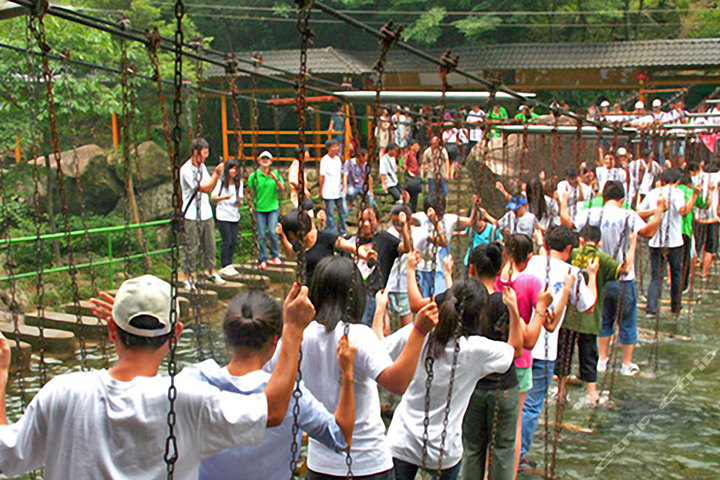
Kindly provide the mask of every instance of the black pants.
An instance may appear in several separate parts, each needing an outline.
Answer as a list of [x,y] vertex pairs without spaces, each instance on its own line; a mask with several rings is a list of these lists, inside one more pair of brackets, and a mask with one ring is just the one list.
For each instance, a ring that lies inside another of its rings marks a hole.
[[[661,283],[664,282],[665,270],[665,257],[661,248],[650,248],[651,274],[651,280],[648,288],[646,312],[649,314],[658,314],[659,292]],[[670,286],[671,312],[676,313],[680,311],[682,268],[682,247],[682,246],[667,249],[667,259],[670,269]]]
[[579,371],[579,376],[580,380],[594,384],[597,380],[597,368],[598,358],[597,335],[581,333],[562,328],[560,331],[558,339],[558,353],[557,360],[554,367],[554,373],[560,377],[565,377],[570,374],[574,349],[574,344],[578,343]]
[[[375,474],[370,475],[360,476],[354,475],[353,478],[359,480],[394,480],[395,477],[394,472],[394,468],[386,471]],[[338,480],[348,478],[344,475],[342,476],[337,476],[329,475],[312,471],[313,470],[308,469],[307,480]]]
[[688,287],[689,283],[689,278],[691,263],[691,259],[692,239],[690,236],[682,234],[683,242],[683,251],[681,269],[682,267],[682,292]]
[[410,196],[410,205],[413,212],[417,211],[418,198],[422,190],[422,182],[421,178],[417,177],[411,177],[406,177],[405,188]]
[[217,220],[216,223],[221,234],[221,268],[231,264],[232,264],[234,253],[237,245],[240,222],[232,222]]
[[402,194],[402,190],[399,185],[393,185],[395,186],[388,187],[388,193],[391,195],[395,202],[396,202],[400,199]]

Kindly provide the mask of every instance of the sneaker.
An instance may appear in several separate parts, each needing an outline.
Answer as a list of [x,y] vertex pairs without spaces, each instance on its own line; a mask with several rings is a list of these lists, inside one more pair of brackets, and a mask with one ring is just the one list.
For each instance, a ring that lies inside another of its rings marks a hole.
[[657,314],[653,313],[646,313],[646,318],[649,319],[655,319],[657,316]]
[[282,260],[278,257],[276,257],[269,262],[276,266],[280,266],[283,264]]
[[224,267],[218,272],[222,275],[229,276],[235,276],[239,275],[239,272],[235,269],[233,265],[228,265]]
[[528,461],[527,459],[523,458],[519,461],[518,472],[528,471],[533,470],[537,467],[537,463],[532,461]]
[[189,279],[184,282],[184,288],[187,290],[194,290],[195,288],[195,287],[194,283],[190,280]]
[[260,261],[259,268],[260,270],[264,270],[268,268],[268,266],[267,262],[263,262],[265,261],[261,262]]
[[632,363],[628,365],[623,364],[620,370],[620,374],[624,376],[633,376],[638,374],[640,370],[640,369],[637,364]]
[[604,359],[606,360],[598,360],[597,369],[598,372],[605,372],[607,368],[607,366],[609,359]]
[[227,282],[218,274],[220,273],[215,272],[208,277],[208,281],[219,285],[224,284]]

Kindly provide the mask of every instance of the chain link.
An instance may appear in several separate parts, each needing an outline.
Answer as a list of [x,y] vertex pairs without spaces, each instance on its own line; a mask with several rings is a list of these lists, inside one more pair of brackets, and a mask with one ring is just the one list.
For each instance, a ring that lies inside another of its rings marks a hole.
[[[169,410],[167,416],[168,436],[166,440],[164,458],[167,468],[167,478],[171,480],[174,476],[175,464],[178,458],[177,442],[175,434],[176,417],[175,408],[175,402],[177,398],[177,389],[175,383],[175,376],[177,372],[176,352],[177,344],[175,333],[178,321],[177,301],[178,295],[178,269],[179,245],[178,238],[182,229],[182,204],[180,188],[180,148],[182,136],[181,124],[182,106],[182,61],[182,48],[184,40],[182,25],[185,9],[182,0],[176,0],[174,11],[176,26],[174,38],[175,55],[174,60],[174,97],[173,104],[174,126],[172,130],[173,147],[172,152],[173,191],[172,200],[174,213],[173,217],[171,259],[172,266],[171,275],[171,299],[172,303],[170,315],[171,330],[169,344],[168,372],[170,379],[168,391]],[[160,88],[160,79],[159,74],[157,80]]]
[[34,21],[28,23],[31,33],[35,39],[41,52],[42,60],[43,81],[46,87],[46,92],[52,151],[52,157],[56,165],[56,178],[58,185],[58,192],[61,201],[66,243],[73,302],[73,307],[77,325],[77,337],[80,345],[81,361],[81,367],[83,371],[88,370],[87,359],[87,352],[82,318],[79,304],[80,300],[79,289],[77,281],[77,270],[75,266],[74,249],[72,243],[69,212],[64,182],[64,175],[62,167],[59,139],[56,122],[57,118],[53,88],[53,74],[49,64],[49,53],[52,48],[47,42],[43,14],[48,8],[47,0],[40,0],[37,5],[40,11]]
[[[131,268],[130,231],[129,227],[131,214],[131,193],[132,183],[130,167],[130,106],[129,65],[127,53],[127,41],[123,38],[120,39],[121,61],[121,134],[123,163],[122,167],[125,187],[124,198],[125,208],[124,217],[125,227],[123,231],[123,242],[125,247],[124,272],[124,277],[126,281],[131,275],[130,270]],[[128,27],[129,20],[125,18],[120,22],[124,29]]]
[[[203,127],[202,116],[204,105],[202,87],[204,80],[204,61],[198,58],[196,64],[196,114],[195,137],[200,139],[203,135]],[[193,44],[197,53],[202,54],[204,43],[204,39],[201,38],[194,40]]]
[[432,384],[434,377],[434,359],[432,356],[430,348],[430,344],[428,341],[427,345],[428,351],[424,361],[424,366],[426,374],[425,388],[424,407],[423,429],[422,438],[422,454],[421,465],[424,470],[426,469],[427,461],[429,454],[428,450],[429,444],[430,405]]

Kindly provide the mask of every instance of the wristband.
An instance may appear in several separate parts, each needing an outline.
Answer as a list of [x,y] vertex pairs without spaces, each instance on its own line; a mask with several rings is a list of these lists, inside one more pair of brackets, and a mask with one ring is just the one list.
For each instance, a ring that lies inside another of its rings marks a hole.
[[355,381],[354,380],[348,381],[345,380],[341,378],[338,381],[338,383],[341,385],[354,385],[355,383]]

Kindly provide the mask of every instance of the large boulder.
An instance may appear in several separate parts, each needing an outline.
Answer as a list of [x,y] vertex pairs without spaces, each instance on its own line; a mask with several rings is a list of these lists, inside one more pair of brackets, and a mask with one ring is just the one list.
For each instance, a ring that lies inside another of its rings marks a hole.
[[[60,157],[60,164],[63,172],[66,176],[75,177],[79,174],[82,175],[86,170],[92,159],[105,156],[105,150],[95,144],[90,144],[77,147],[71,150],[61,152]],[[45,167],[47,160],[45,156],[27,162],[31,164],[35,162],[40,166]],[[57,163],[52,155],[50,155],[50,166],[53,170],[57,168]]]
[[[94,157],[87,162],[80,178],[79,185],[76,178],[65,178],[65,189],[68,206],[70,213],[78,215],[81,211],[81,202],[84,203],[85,211],[90,214],[105,215],[113,210],[118,202],[124,196],[124,187],[122,181],[108,165],[105,155]],[[60,205],[56,187],[53,188],[57,199],[56,208]],[[82,188],[82,196],[79,192]]]
[[[153,141],[147,141],[138,145],[133,155],[137,153],[138,162],[134,164],[132,170],[134,177],[135,189],[144,190],[172,180],[172,174],[168,152]],[[139,167],[139,171],[134,167]]]
[[[137,194],[136,199],[138,209],[142,221],[148,221],[163,218],[168,218],[173,214],[172,199],[173,187],[171,182],[167,182],[152,187]],[[116,212],[124,214],[125,202],[118,202]]]

